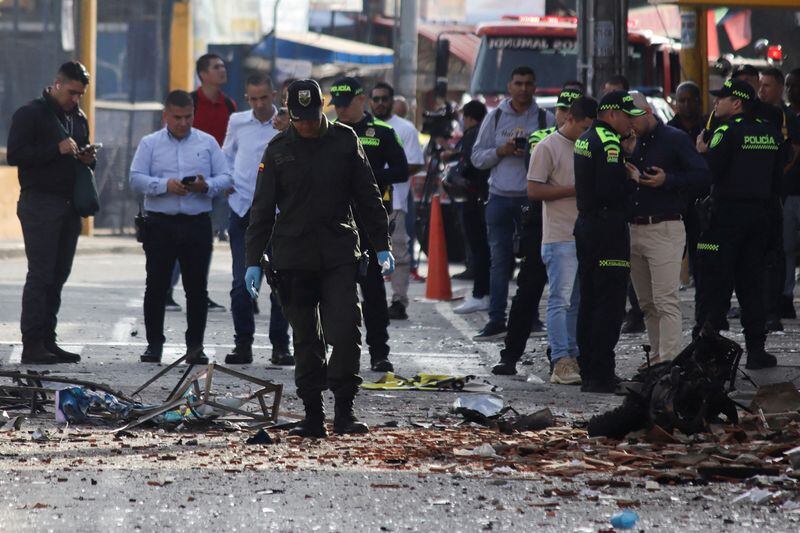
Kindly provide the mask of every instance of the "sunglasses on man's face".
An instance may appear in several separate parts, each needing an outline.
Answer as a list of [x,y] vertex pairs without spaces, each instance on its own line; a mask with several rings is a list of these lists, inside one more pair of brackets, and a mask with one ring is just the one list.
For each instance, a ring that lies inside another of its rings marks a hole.
[[391,97],[387,95],[385,96],[374,96],[370,99],[375,103],[384,102],[389,102],[391,99]]

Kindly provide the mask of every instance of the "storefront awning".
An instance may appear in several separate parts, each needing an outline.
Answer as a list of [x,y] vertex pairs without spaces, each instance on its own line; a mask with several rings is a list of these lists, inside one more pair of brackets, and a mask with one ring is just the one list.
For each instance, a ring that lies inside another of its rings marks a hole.
[[[390,68],[393,64],[393,49],[386,48],[312,32],[293,34],[284,34],[279,31],[277,42],[277,54],[280,59],[307,61],[316,64],[325,64],[342,63],[359,66]],[[273,48],[273,36],[266,37],[255,46],[251,54],[268,59],[272,58]]]

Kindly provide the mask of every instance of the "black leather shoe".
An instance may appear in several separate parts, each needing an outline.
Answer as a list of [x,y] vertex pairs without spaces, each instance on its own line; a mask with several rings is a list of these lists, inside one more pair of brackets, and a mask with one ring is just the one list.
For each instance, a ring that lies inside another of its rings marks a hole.
[[202,345],[191,349],[187,349],[187,355],[186,364],[201,365],[209,364],[209,360],[204,353]]
[[472,339],[473,341],[482,342],[487,342],[503,340],[506,336],[507,330],[505,323],[501,322],[493,322],[489,321]]
[[272,354],[270,360],[274,365],[285,366],[292,366],[295,364],[295,360],[288,346],[278,345],[273,345],[272,350]]
[[391,320],[407,320],[408,316],[404,305],[397,301],[394,301],[388,308],[388,315]]
[[391,372],[395,369],[392,364],[388,359],[388,357],[381,358],[375,358],[371,360],[371,370],[379,372]]
[[767,368],[771,368],[777,366],[777,358],[773,355],[762,349],[760,350],[748,351],[747,356],[746,369],[755,370]]
[[43,341],[36,341],[24,345],[21,357],[21,364],[27,365],[34,364],[58,364],[62,362],[59,357],[48,349]]
[[494,366],[491,370],[493,374],[498,375],[517,375],[516,362],[501,359],[499,363]]
[[324,419],[314,418],[305,418],[296,426],[289,431],[287,435],[294,436],[299,436],[305,438],[324,438],[328,436],[324,423]]
[[767,332],[780,332],[784,330],[781,320],[775,317],[771,317],[767,319],[765,325]]
[[321,392],[316,394],[311,394],[301,397],[304,405],[305,413],[305,417],[299,424],[289,431],[289,436],[298,436],[306,438],[323,438],[327,436],[327,431],[324,424],[325,416],[323,401]]
[[162,356],[162,347],[148,346],[145,351],[140,357],[140,361],[144,363],[160,363]]
[[81,356],[77,353],[69,352],[61,348],[57,345],[55,341],[45,341],[45,348],[56,356],[61,363],[77,363],[81,360]]
[[230,353],[226,355],[225,362],[227,364],[250,364],[253,360],[251,344],[237,344]]
[[353,405],[354,399],[351,395],[346,397],[340,397],[336,398],[335,409],[335,415],[333,427],[334,433],[339,434],[362,434],[369,433],[369,427],[365,423],[358,421],[353,411]]
[[546,330],[546,326],[545,325],[541,320],[537,319],[532,324],[531,330],[531,334],[538,333],[542,332]]

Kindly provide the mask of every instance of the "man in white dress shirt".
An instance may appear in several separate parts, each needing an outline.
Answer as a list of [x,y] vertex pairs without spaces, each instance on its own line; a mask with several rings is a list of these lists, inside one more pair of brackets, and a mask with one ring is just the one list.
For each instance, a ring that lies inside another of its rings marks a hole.
[[[274,105],[275,92],[270,77],[259,73],[250,76],[245,83],[245,96],[251,110],[231,114],[222,150],[231,164],[234,187],[228,199],[231,212],[228,232],[232,258],[232,271],[231,308],[235,332],[235,348],[226,357],[226,364],[248,364],[252,362],[252,347],[255,330],[254,303],[245,286],[244,277],[246,269],[244,237],[248,226],[251,207],[260,163],[266,146],[279,131],[273,121],[277,116],[277,109]],[[280,365],[294,365],[294,360],[289,348],[288,323],[275,296],[270,293],[271,304],[269,336],[272,346],[271,362]]]
[[[411,178],[406,182],[393,184],[393,211],[390,217],[392,232],[392,252],[396,261],[395,271],[392,275],[392,302],[389,308],[389,319],[402,320],[409,318],[406,311],[408,305],[408,290],[411,260],[409,248],[409,235],[406,229],[406,217],[408,213],[408,202]],[[424,166],[424,158],[417,131],[413,123],[392,113],[394,98],[394,88],[386,82],[378,82],[371,91],[370,104],[373,115],[392,126],[400,138],[408,163],[410,177],[418,172]]]

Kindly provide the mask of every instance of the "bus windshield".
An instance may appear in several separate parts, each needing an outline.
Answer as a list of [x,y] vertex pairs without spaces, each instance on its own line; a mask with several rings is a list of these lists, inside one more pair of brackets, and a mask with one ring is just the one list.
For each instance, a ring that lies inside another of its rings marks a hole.
[[[474,95],[480,94],[487,95],[505,94],[511,71],[519,65],[531,66],[537,76],[538,93],[556,93],[565,81],[577,79],[577,58],[576,39],[568,37],[522,36],[483,36],[473,74],[470,91]],[[642,77],[641,67],[642,59],[642,48],[637,45],[629,45],[628,75],[632,85],[640,85]]]

